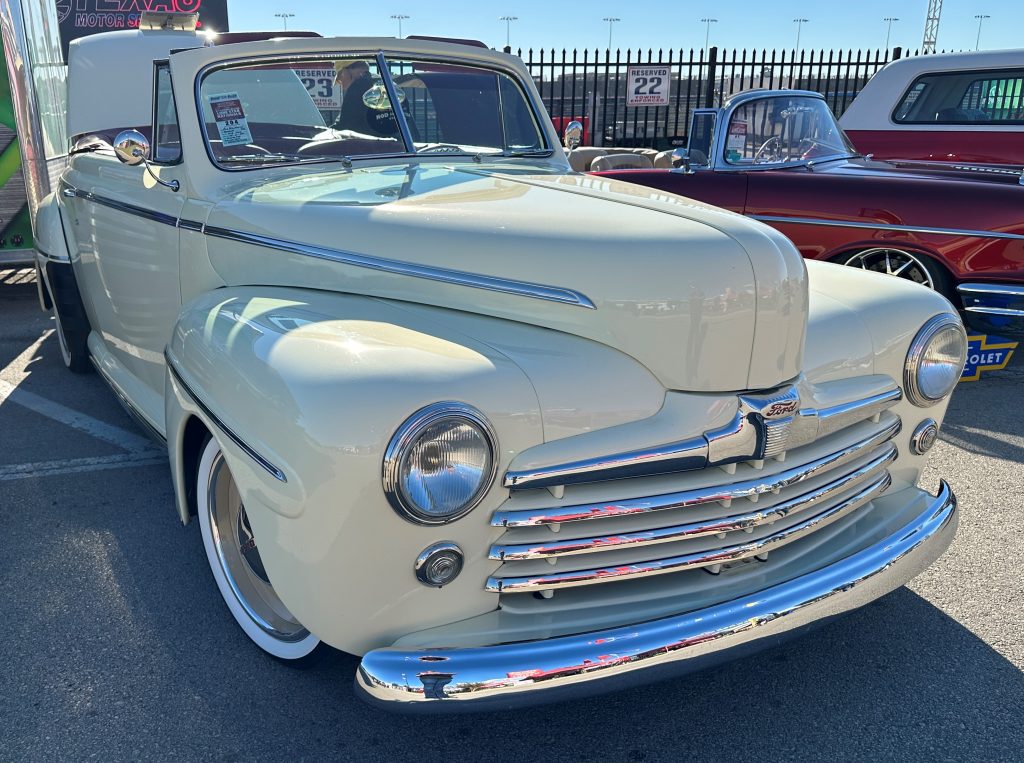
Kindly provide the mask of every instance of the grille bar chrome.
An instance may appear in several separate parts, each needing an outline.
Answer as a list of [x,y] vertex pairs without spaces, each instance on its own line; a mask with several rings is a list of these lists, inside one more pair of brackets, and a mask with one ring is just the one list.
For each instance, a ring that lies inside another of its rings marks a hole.
[[809,479],[823,472],[855,459],[894,437],[901,429],[901,422],[897,417],[879,431],[834,453],[776,474],[737,482],[649,497],[625,499],[618,501],[532,509],[496,511],[491,519],[491,526],[507,528],[559,524],[578,521],[635,515],[757,496],[778,491]]
[[735,562],[765,553],[798,540],[851,513],[884,492],[891,485],[891,476],[886,471],[881,477],[831,508],[786,529],[752,542],[672,557],[616,566],[521,577],[489,577],[485,589],[494,593],[511,593],[549,591],[621,580],[634,580],[669,573]]
[[548,542],[520,544],[496,544],[491,547],[488,558],[493,560],[514,561],[545,558],[549,559],[625,548],[633,548],[741,531],[749,531],[758,526],[769,525],[797,513],[805,511],[838,496],[839,494],[877,476],[896,460],[898,451],[894,444],[889,443],[866,464],[836,480],[816,489],[762,510],[704,521],[642,531],[575,539],[567,539]]
[[[864,398],[822,408],[802,408],[796,414],[795,421],[785,421],[786,426],[767,426],[768,443],[763,454],[751,455],[757,440],[753,427],[746,424],[747,418],[741,409],[735,420],[721,429],[679,441],[633,451],[616,453],[600,457],[522,470],[510,470],[504,475],[503,485],[511,490],[519,490],[623,479],[694,470],[746,460],[745,456],[756,459],[773,456],[787,448],[795,448],[879,414],[902,400],[902,391],[896,386]],[[741,395],[739,401],[772,399],[770,395]]]

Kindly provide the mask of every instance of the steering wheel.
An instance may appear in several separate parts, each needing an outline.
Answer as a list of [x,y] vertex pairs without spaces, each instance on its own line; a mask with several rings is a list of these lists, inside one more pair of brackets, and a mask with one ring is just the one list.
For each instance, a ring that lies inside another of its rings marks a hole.
[[782,145],[781,140],[778,136],[774,136],[767,139],[757,150],[753,158],[753,164],[770,163],[776,163],[782,161]]

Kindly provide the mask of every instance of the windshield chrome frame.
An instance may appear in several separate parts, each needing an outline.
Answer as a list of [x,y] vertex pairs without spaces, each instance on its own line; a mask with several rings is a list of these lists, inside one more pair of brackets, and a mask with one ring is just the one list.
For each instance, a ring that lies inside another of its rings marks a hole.
[[284,161],[238,167],[223,166],[216,158],[212,150],[203,115],[201,88],[206,77],[217,71],[238,66],[271,62],[288,64],[352,57],[373,58],[377,64],[392,104],[397,103],[396,86],[386,65],[388,58],[415,58],[416,62],[459,65],[507,75],[516,83],[530,109],[542,146],[535,152],[548,152],[551,157],[557,153],[551,147],[543,122],[538,116],[538,105],[519,73],[513,67],[506,67],[494,62],[483,63],[460,57],[433,54],[421,55],[407,51],[391,50],[342,50],[332,49],[312,53],[290,54],[272,53],[219,61],[204,66],[196,75],[194,85],[194,98],[197,118],[207,157],[216,169],[223,172],[241,172],[313,165],[389,159],[404,160],[430,158],[434,159],[483,156],[488,159],[519,158],[504,149],[498,153],[479,154],[474,152],[423,154],[417,152],[404,113],[399,107],[395,112],[407,151],[376,154],[359,154],[348,157],[327,157],[298,161]]
[[[825,97],[819,92],[800,90],[754,90],[737,94],[728,99],[723,107],[716,110],[718,115],[712,139],[712,153],[709,158],[709,166],[693,166],[694,171],[737,172],[752,172],[796,168],[809,168],[815,165],[831,161],[859,158],[857,153],[839,153],[823,156],[818,156],[805,160],[790,160],[782,162],[742,165],[733,164],[726,161],[725,155],[728,127],[736,110],[755,101],[782,97],[793,98],[811,98],[825,102]],[[838,121],[826,102],[826,107],[832,115],[837,130],[845,136],[845,131],[839,126]],[[706,113],[712,109],[696,109],[691,117],[691,124],[698,111]]]

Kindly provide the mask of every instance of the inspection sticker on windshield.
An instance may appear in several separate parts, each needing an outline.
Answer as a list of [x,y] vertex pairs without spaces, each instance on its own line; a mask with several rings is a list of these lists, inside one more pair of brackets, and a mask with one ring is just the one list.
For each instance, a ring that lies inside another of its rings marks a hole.
[[253,140],[239,95],[235,93],[209,95],[209,101],[223,146],[227,147],[251,144]]

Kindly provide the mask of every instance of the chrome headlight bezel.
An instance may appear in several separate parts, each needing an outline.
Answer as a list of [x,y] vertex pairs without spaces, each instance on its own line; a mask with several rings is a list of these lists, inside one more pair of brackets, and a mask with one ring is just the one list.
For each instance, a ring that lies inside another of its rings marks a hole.
[[[442,525],[451,523],[467,515],[482,501],[493,484],[497,474],[497,437],[487,418],[477,409],[465,403],[447,401],[433,404],[420,409],[407,419],[395,432],[385,452],[382,475],[384,493],[390,505],[404,519],[418,525]],[[401,475],[403,462],[413,446],[428,428],[445,420],[472,426],[481,434],[489,450],[489,464],[472,496],[455,512],[442,516],[428,514],[421,510],[403,489]]]
[[933,406],[945,399],[953,392],[963,370],[963,362],[955,376],[956,380],[944,394],[934,397],[928,395],[920,388],[919,375],[930,344],[942,333],[953,328],[960,336],[963,347],[963,358],[966,363],[967,349],[967,336],[960,318],[952,313],[943,313],[932,318],[920,329],[911,344],[906,357],[904,375],[904,388],[907,399],[915,406],[924,408]]

